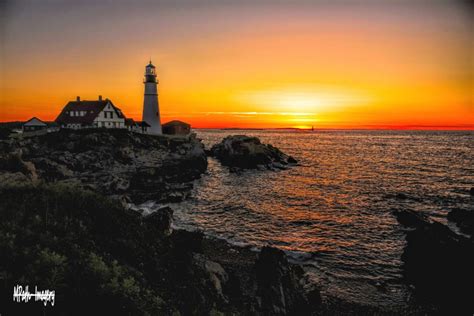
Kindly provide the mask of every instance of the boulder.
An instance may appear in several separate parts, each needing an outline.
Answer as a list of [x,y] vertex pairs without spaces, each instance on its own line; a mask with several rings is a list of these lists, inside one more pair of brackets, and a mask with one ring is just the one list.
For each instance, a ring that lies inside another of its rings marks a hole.
[[289,162],[287,163],[294,164],[298,163],[296,159],[291,156],[289,156],[287,161]]
[[460,229],[463,233],[473,236],[474,234],[474,210],[469,210],[457,208],[454,208],[449,212],[447,216],[448,220],[454,222]]
[[230,167],[245,169],[268,169],[272,170],[279,169],[286,169],[286,165],[298,163],[294,158],[284,153],[272,145],[264,144],[256,137],[251,137],[243,135],[236,135],[232,136],[228,136],[221,141],[220,143],[213,145],[210,151],[211,155],[217,158],[223,164]]
[[201,254],[194,254],[193,261],[196,268],[204,272],[203,279],[210,285],[209,288],[213,295],[224,302],[227,302],[227,298],[223,292],[223,288],[227,282],[229,278],[227,273],[219,263],[206,259],[206,257]]
[[460,314],[466,313],[471,314],[474,310],[474,302],[471,297],[474,290],[474,272],[472,268],[474,264],[474,245],[472,241],[451,231],[448,227],[438,222],[429,220],[418,213],[410,211],[399,211],[394,213],[401,224],[415,229],[406,232],[406,244],[402,257],[405,281],[414,286],[415,293],[419,300],[425,301],[438,307],[441,313]]
[[154,232],[161,236],[169,236],[172,232],[171,226],[173,218],[173,210],[169,207],[163,207],[152,213],[144,217],[144,221],[145,225],[149,230],[149,231]]
[[428,217],[425,214],[411,210],[394,210],[392,213],[397,219],[399,223],[403,225],[408,227],[415,228],[423,226],[429,223],[430,221]]
[[260,307],[264,315],[305,315],[310,314],[310,303],[316,305],[320,303],[319,291],[311,291],[309,297],[316,301],[308,302],[306,298],[304,289],[300,281],[303,275],[302,269],[298,267],[290,265],[283,251],[270,247],[264,247],[261,251],[255,265],[258,298],[260,302]]

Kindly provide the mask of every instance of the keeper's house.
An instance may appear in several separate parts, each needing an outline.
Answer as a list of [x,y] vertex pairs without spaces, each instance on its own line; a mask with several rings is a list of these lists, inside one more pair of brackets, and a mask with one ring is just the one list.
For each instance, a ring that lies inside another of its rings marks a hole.
[[98,128],[102,127],[109,128],[128,128],[125,124],[125,117],[121,110],[117,107],[108,99],[103,100],[100,95],[98,100],[91,101],[85,100],[80,100],[80,97],[77,97],[76,101],[71,101],[67,103],[55,121],[62,128],[80,129],[85,128]]

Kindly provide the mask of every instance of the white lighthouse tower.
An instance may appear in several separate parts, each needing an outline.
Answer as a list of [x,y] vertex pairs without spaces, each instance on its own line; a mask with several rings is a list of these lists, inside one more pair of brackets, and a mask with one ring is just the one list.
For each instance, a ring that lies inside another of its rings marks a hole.
[[149,64],[146,66],[144,83],[145,85],[144,99],[142,119],[144,121],[150,125],[149,132],[151,134],[162,134],[162,130],[161,125],[158,98],[158,93],[157,86],[158,82],[156,74],[155,67],[150,60]]

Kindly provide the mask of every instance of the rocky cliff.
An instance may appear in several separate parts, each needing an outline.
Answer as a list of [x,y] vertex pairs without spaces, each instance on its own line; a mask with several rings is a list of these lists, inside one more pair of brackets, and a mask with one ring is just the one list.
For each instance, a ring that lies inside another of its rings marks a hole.
[[10,184],[27,182],[68,183],[107,195],[138,203],[148,200],[163,201],[182,200],[193,185],[189,182],[199,177],[207,169],[207,160],[202,143],[194,138],[185,138],[159,137],[132,133],[125,130],[114,130],[96,129],[94,130],[67,130],[36,137],[5,140],[0,142],[0,181],[5,184]]
[[406,227],[406,245],[402,256],[405,280],[414,287],[416,296],[421,302],[437,306],[439,310],[437,314],[441,315],[446,314],[469,315],[474,312],[474,303],[472,299],[474,274],[474,246],[473,239],[454,233],[451,229],[421,213],[409,210],[398,210],[393,212],[399,222]]
[[[2,219],[0,227],[0,253],[5,254],[0,262],[0,304],[2,313],[16,315],[212,315],[312,315],[320,306],[319,291],[305,281],[303,270],[298,266],[289,264],[283,252],[272,248],[264,248],[259,254],[247,248],[235,248],[221,241],[207,238],[200,232],[172,231],[170,225],[172,218],[172,210],[166,207],[146,217],[125,208],[118,202],[89,191],[85,191],[69,185],[28,185],[0,186],[0,215]],[[11,300],[12,287],[17,284],[56,291],[55,306],[44,307],[40,302],[18,303]]]

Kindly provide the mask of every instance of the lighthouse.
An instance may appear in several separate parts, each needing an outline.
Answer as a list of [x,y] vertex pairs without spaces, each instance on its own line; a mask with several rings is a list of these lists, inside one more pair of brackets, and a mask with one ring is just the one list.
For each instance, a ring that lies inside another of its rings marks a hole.
[[157,87],[158,81],[156,78],[156,71],[155,67],[150,60],[149,64],[145,67],[145,76],[144,83],[145,87],[142,120],[150,125],[149,134],[162,134],[162,130],[161,126],[158,98],[158,92]]

